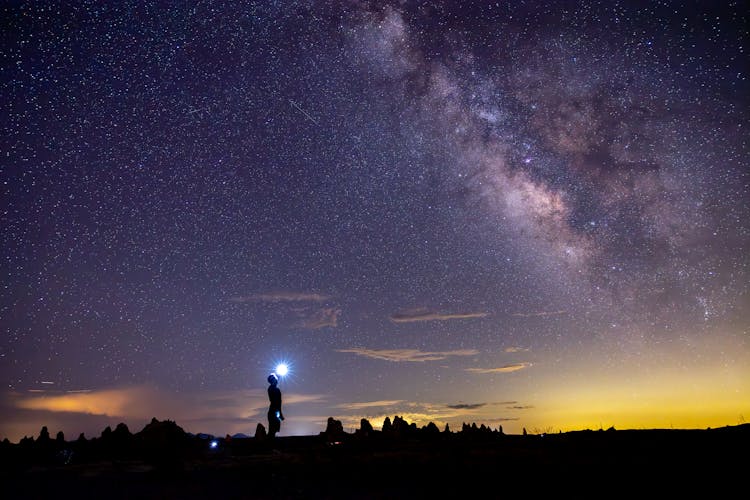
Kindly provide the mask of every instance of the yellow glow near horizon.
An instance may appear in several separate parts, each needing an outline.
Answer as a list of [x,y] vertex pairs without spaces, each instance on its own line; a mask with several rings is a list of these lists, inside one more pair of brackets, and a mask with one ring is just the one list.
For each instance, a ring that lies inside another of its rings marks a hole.
[[750,417],[750,368],[738,364],[731,367],[716,368],[706,367],[688,370],[665,367],[651,370],[647,373],[622,373],[596,377],[581,377],[578,381],[546,385],[543,393],[538,394],[534,410],[522,419],[531,426],[569,430],[615,426],[620,429],[661,428],[698,428],[715,427],[743,423],[745,418]]
[[133,388],[127,389],[106,390],[88,393],[71,393],[60,395],[47,395],[22,399],[17,402],[18,408],[33,410],[44,410],[52,412],[71,412],[95,415],[118,416],[133,415],[133,404],[143,396],[141,389]]

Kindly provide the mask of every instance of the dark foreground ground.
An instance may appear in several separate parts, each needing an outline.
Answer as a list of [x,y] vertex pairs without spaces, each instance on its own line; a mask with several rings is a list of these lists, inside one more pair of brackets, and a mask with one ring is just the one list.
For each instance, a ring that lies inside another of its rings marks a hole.
[[585,431],[539,436],[442,434],[425,437],[345,436],[336,442],[328,436],[278,437],[271,442],[253,438],[218,440],[212,449],[208,439],[196,439],[176,453],[168,448],[151,448],[148,457],[132,452],[105,459],[92,453],[65,461],[65,457],[41,463],[15,450],[4,450],[0,498],[194,499],[199,498],[235,499],[250,498],[507,498],[521,494],[533,498],[548,494],[563,498],[683,498],[744,498],[750,488],[750,425],[706,430]]

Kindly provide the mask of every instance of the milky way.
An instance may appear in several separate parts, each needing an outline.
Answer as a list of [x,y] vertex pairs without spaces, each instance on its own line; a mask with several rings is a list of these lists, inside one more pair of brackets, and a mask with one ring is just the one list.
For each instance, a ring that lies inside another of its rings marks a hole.
[[522,428],[697,426],[735,424],[750,413],[749,203],[747,21],[742,2],[581,3],[564,7],[548,2],[351,2],[212,3],[169,8],[145,4],[3,6],[2,119],[2,268],[0,370],[4,386],[0,435],[16,439],[45,425],[90,434],[123,420],[136,427],[154,416],[173,419],[192,432],[252,432],[265,417],[265,379],[277,362],[288,362],[292,371],[281,384],[287,418],[281,434],[317,433],[331,415],[354,427],[364,415],[377,427],[385,415],[402,415],[421,424],[475,421],[517,432]]

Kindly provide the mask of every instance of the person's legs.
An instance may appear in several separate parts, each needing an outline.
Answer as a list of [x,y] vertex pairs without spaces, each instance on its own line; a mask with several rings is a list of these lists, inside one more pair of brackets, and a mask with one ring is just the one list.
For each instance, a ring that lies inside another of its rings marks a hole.
[[280,429],[280,420],[276,416],[275,412],[268,412],[269,434],[270,437],[274,437]]

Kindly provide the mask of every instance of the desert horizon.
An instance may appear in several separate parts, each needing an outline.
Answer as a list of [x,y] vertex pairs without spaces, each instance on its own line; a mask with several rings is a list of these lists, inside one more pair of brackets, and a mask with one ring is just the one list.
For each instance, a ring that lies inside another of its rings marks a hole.
[[[506,393],[508,398],[468,399],[471,393],[458,397],[433,391],[429,399],[406,399],[403,386],[396,384],[370,390],[389,395],[372,401],[361,397],[344,400],[332,392],[311,392],[305,375],[292,372],[280,384],[287,418],[281,429],[282,435],[305,435],[318,433],[330,415],[341,421],[346,429],[357,428],[362,417],[379,426],[387,416],[398,414],[420,426],[433,422],[441,428],[448,424],[455,427],[469,421],[495,428],[502,426],[506,433],[521,434],[523,429],[537,433],[614,427],[620,429],[645,429],[666,428],[699,429],[744,423],[749,410],[742,393],[714,392],[712,384],[733,381],[741,388],[750,386],[738,373],[707,374],[699,383],[688,385],[673,378],[661,379],[656,386],[645,379],[621,387],[614,380],[610,388],[601,380],[598,386],[549,382],[544,393],[528,395],[509,390],[504,378],[490,381],[490,391]],[[180,391],[161,389],[146,384],[131,386],[70,391],[59,388],[59,384],[46,383],[39,389],[7,391],[0,398],[0,439],[7,438],[14,441],[37,432],[43,425],[63,431],[67,435],[98,435],[103,428],[123,422],[132,428],[144,427],[152,418],[179,418],[180,424],[189,432],[221,435],[253,432],[258,421],[267,426],[268,397],[265,387]],[[304,369],[299,363],[294,367],[298,372]],[[260,373],[255,380],[266,378]],[[521,376],[520,371],[510,376]]]
[[[628,478],[619,493],[647,488],[650,494],[694,491],[698,487],[710,487],[714,493],[731,492],[742,482],[743,461],[738,458],[750,443],[750,424],[703,430],[587,430],[546,434],[510,434],[469,423],[458,429],[439,429],[433,423],[420,428],[396,415],[377,430],[365,418],[353,433],[344,432],[342,423],[330,417],[324,430],[313,436],[270,436],[260,423],[254,436],[216,436],[187,434],[175,421],[154,419],[134,434],[123,424],[105,430],[99,437],[68,440],[43,428],[37,438],[26,438],[19,443],[0,442],[0,479],[14,498],[48,498],[62,492],[94,498],[204,498],[208,497],[259,498],[411,498],[415,496],[479,493],[495,496],[496,474],[506,478],[502,488],[505,493],[527,491],[531,484],[537,492],[601,494],[601,487],[611,487],[609,474]],[[543,477],[546,482],[532,483]]]
[[[611,430],[628,431],[692,431],[739,427],[747,424],[743,421],[718,425],[698,426],[656,426],[620,427],[614,424],[587,427],[563,428],[555,426],[535,427],[520,427],[518,431],[510,430],[502,423],[494,425],[482,422],[464,421],[451,423],[429,421],[425,424],[409,419],[408,415],[392,415],[409,422],[420,429],[435,425],[441,432],[451,433],[459,432],[467,426],[508,435],[542,435]],[[55,436],[60,432],[67,442],[82,436],[86,439],[98,438],[104,433],[120,426],[130,429],[143,429],[151,422],[160,420],[157,416],[150,419],[125,420],[121,419],[105,419],[106,424],[97,431],[74,430],[67,433],[65,429],[43,424],[34,432],[17,433],[14,437],[0,434],[0,441],[16,444],[39,435],[42,428],[47,429],[50,435]],[[381,421],[363,416],[356,419],[331,417],[317,422],[318,426],[309,432],[292,433],[285,431],[286,421],[277,435],[278,438],[316,436],[324,432],[330,419],[341,423],[343,432],[354,435],[360,427],[363,420],[369,423],[374,431],[382,431],[387,422],[392,422],[392,416],[386,414]],[[253,438],[261,425],[265,431],[268,425],[267,421],[252,422],[242,430],[230,432],[205,429],[194,426],[181,425],[178,419],[161,419],[161,420],[174,422],[189,435],[216,438]]]

